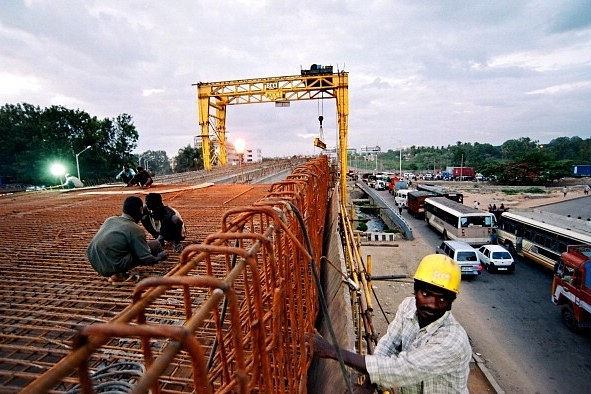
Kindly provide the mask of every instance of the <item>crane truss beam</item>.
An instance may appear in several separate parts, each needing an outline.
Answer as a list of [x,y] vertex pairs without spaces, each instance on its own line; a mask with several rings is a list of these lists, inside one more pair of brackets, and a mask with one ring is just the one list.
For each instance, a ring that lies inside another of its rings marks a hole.
[[335,73],[324,73],[305,75],[274,77],[205,83],[200,81],[197,85],[199,120],[204,166],[207,171],[216,166],[223,166],[227,165],[226,130],[226,110],[228,105],[234,105],[264,103],[283,103],[291,101],[323,99],[336,99],[339,134],[339,162],[341,169],[341,200],[346,202],[347,142],[348,118],[348,73],[341,71]]

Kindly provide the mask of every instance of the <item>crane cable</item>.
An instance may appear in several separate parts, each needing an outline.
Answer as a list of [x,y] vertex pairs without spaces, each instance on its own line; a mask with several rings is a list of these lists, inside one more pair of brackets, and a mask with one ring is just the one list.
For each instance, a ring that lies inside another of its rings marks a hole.
[[319,124],[320,124],[319,131],[319,136],[320,140],[324,142],[323,123],[323,118],[324,120],[323,113],[323,92],[321,92],[321,98],[318,99],[317,108]]

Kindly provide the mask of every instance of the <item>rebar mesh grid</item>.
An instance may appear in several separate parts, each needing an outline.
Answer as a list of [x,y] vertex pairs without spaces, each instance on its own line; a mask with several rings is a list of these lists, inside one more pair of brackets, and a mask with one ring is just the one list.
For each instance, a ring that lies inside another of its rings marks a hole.
[[[319,257],[329,189],[328,163],[324,157],[299,166],[284,182],[272,185],[215,185],[200,189],[166,186],[164,202],[180,211],[187,225],[188,239],[181,255],[170,252],[169,260],[156,266],[136,269],[140,274],[149,277],[137,284],[111,285],[93,271],[84,256],[86,245],[107,216],[120,214],[123,193],[97,194],[48,192],[29,196],[5,196],[0,209],[0,238],[11,245],[0,253],[0,392],[81,392],[91,387],[98,392],[121,384],[123,391],[141,392],[150,389],[154,392],[291,392],[305,390],[307,369],[312,358],[303,336],[312,330],[317,311],[317,297],[309,262]],[[295,215],[300,214],[306,225],[303,230]]]

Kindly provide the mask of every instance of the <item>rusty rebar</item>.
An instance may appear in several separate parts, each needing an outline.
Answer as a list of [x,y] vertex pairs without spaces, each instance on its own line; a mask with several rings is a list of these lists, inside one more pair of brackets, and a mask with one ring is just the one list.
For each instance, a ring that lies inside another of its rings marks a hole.
[[[189,233],[195,235],[178,257],[178,262],[163,263],[165,270],[160,277],[148,278],[123,290],[115,290],[103,281],[103,292],[96,286],[98,297],[89,295],[87,290],[67,290],[80,292],[70,311],[76,310],[75,303],[85,299],[107,306],[115,300],[117,305],[97,321],[85,316],[72,325],[81,333],[74,349],[65,349],[59,359],[40,365],[47,370],[31,381],[26,373],[17,374],[25,385],[22,392],[31,393],[67,390],[78,383],[88,389],[92,387],[91,371],[102,365],[128,359],[145,365],[146,371],[134,385],[133,393],[150,389],[154,392],[297,392],[305,391],[307,371],[313,357],[304,336],[312,331],[318,311],[318,295],[309,261],[322,255],[322,241],[330,184],[327,157],[320,157],[298,167],[284,182],[279,182],[263,193],[263,186],[242,185],[239,192],[227,192],[220,186],[212,185],[208,194],[196,189],[174,195],[174,207],[181,211],[186,222],[194,221]],[[108,211],[97,217],[96,203],[117,201],[112,195],[94,195],[86,200],[72,197],[70,204],[76,208],[69,226],[60,231],[51,225],[46,228],[53,237],[32,235],[27,238],[27,248],[39,250],[45,242],[51,250],[33,265],[40,275],[54,275],[55,286],[49,281],[47,287],[62,288],[65,284],[52,265],[60,255],[60,248],[68,244],[76,245],[78,259],[84,262],[83,250],[92,233],[87,227],[98,228]],[[60,205],[51,200],[46,207],[25,211],[41,229],[55,214],[55,208],[68,205],[66,196]],[[21,282],[20,305],[36,299],[23,278]],[[310,238],[311,251],[306,250],[304,232],[293,211],[291,204],[300,212]],[[211,215],[212,191],[225,207]],[[55,310],[46,313],[57,314],[63,303],[47,296],[47,304],[55,303]],[[220,306],[223,299],[228,299],[229,313],[221,315]],[[204,224],[221,230],[205,233],[200,230]],[[211,368],[206,368],[208,354],[214,354]],[[66,326],[63,337],[72,337],[73,333]],[[255,193],[261,193],[257,201],[248,201]],[[10,310],[10,305],[0,302],[0,309]],[[5,216],[17,218],[20,214],[7,212]],[[72,315],[67,310],[62,317],[67,318]],[[11,271],[11,278],[18,279],[18,275]],[[92,271],[86,268],[89,276],[94,278]],[[84,286],[96,280],[90,278]],[[80,379],[74,374],[80,370]]]

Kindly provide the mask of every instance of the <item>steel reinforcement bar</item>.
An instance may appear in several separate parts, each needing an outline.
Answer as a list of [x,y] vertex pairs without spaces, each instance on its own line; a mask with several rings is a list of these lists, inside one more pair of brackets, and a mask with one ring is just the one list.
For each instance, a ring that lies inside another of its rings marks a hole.
[[[272,185],[267,197],[250,206],[228,210],[223,217],[220,232],[209,235],[203,243],[190,245],[183,250],[178,263],[165,276],[148,278],[138,283],[133,291],[133,302],[109,322],[84,326],[77,333],[70,353],[23,389],[23,393],[59,392],[84,393],[113,391],[165,393],[180,392],[213,393],[240,392],[283,393],[306,392],[307,370],[312,360],[312,354],[305,340],[306,334],[313,332],[318,309],[318,296],[311,263],[321,256],[327,203],[331,190],[328,160],[323,156],[297,167],[284,181]],[[96,360],[106,360],[108,365],[97,365]],[[302,217],[305,229],[299,224]]]

